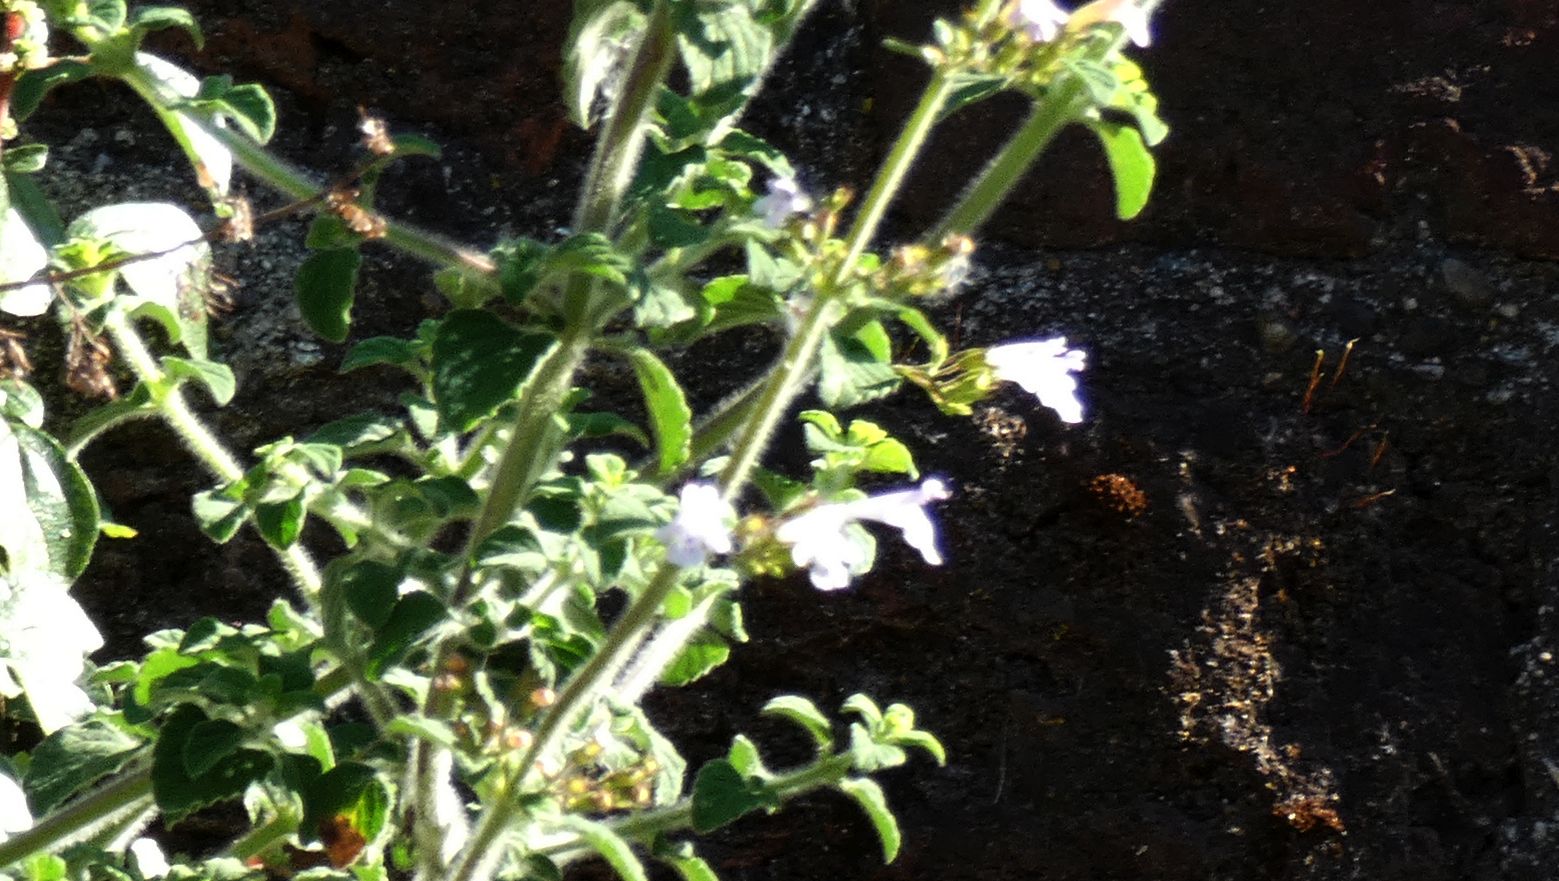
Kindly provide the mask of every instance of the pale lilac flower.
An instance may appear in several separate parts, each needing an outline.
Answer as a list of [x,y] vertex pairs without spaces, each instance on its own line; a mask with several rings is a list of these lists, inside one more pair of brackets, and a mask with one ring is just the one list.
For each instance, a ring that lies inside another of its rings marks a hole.
[[1140,47],[1148,47],[1151,42],[1148,11],[1134,0],[1095,0],[1073,12],[1067,23],[1068,27],[1078,29],[1092,25],[1113,22],[1121,25],[1131,42]]
[[1026,34],[1034,42],[1048,42],[1054,39],[1068,20],[1068,13],[1050,0],[1019,0],[1010,8],[1007,19],[1010,25]]
[[728,554],[734,549],[728,523],[731,514],[730,507],[721,498],[717,486],[707,483],[688,483],[680,490],[678,511],[673,520],[660,528],[655,537],[666,546],[666,559],[673,564],[682,567],[702,565],[710,554]]
[[790,176],[776,177],[769,182],[766,195],[757,200],[754,205],[754,209],[763,219],[766,226],[775,229],[781,228],[792,215],[811,210],[813,202],[801,189],[794,177]]
[[171,868],[162,850],[154,840],[146,837],[139,837],[131,844],[128,849],[142,877],[147,879],[164,877],[170,872]]
[[1043,405],[1053,409],[1064,423],[1079,423],[1083,417],[1082,404],[1077,395],[1078,383],[1072,374],[1085,368],[1086,352],[1067,348],[1065,337],[1056,337],[1048,340],[1005,344],[992,347],[985,351],[985,360],[999,379],[1015,383],[1038,398]]
[[34,823],[23,789],[9,776],[0,772],[0,842],[7,840],[10,836],[30,829]]
[[950,498],[950,491],[944,482],[933,478],[912,489],[886,493],[854,501],[821,505],[782,524],[775,532],[776,540],[792,546],[792,559],[797,566],[809,568],[813,586],[821,590],[837,590],[847,587],[852,579],[866,565],[865,552],[846,532],[846,527],[855,521],[870,520],[899,529],[905,542],[917,550],[929,565],[940,565],[943,559],[936,545],[936,529],[924,507],[930,503]]

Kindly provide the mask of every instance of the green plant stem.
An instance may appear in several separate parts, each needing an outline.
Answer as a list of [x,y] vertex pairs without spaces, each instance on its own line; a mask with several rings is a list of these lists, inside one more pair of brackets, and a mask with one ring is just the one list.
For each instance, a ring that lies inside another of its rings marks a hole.
[[986,222],[1003,200],[1021,180],[1061,129],[1072,122],[1083,105],[1085,90],[1081,81],[1074,74],[1057,88],[1056,92],[1034,108],[1026,122],[985,168],[977,180],[965,191],[956,204],[937,224],[927,236],[927,240],[936,241],[950,234],[973,234]]
[[[470,560],[479,543],[508,521],[555,458],[556,416],[589,349],[594,328],[605,321],[591,281],[576,277],[567,282],[564,306],[568,324],[556,347],[544,358],[522,392],[511,435],[495,469],[485,501],[466,538],[466,568],[451,599],[451,607],[461,607],[471,586]],[[675,47],[668,3],[657,0],[629,71],[625,86],[600,136],[575,217],[575,229],[581,232],[603,232],[609,227],[635,171],[646,135],[648,114],[669,69]],[[469,880],[489,858],[487,851],[501,834],[515,809],[512,801],[498,800],[479,821],[477,832],[457,860],[455,877]],[[433,778],[433,746],[419,739],[411,745],[413,804],[428,804],[437,783]],[[449,696],[431,687],[422,711],[437,719],[448,713]],[[451,639],[445,639],[434,652],[435,664],[441,667],[451,653]],[[427,861],[436,861],[436,855],[425,855],[422,875],[442,868]],[[416,824],[431,822],[428,811],[417,811]]]
[[451,881],[473,881],[486,861],[488,852],[499,840],[521,805],[518,795],[538,760],[553,750],[581,710],[587,707],[603,682],[609,681],[637,643],[642,631],[653,622],[666,598],[678,582],[681,568],[664,563],[652,581],[625,611],[608,633],[603,643],[590,659],[567,683],[537,729],[534,740],[516,766],[517,770],[504,784],[479,822],[461,856],[445,877]]
[[254,829],[231,844],[227,850],[227,855],[242,861],[259,855],[297,830],[301,817],[291,810],[284,809],[264,824]]
[[574,375],[589,350],[589,333],[582,328],[565,333],[536,369],[521,396],[511,436],[497,465],[486,500],[471,529],[467,543],[468,552],[473,550],[489,535],[508,521],[541,476],[552,464],[551,457],[542,455],[557,430],[554,420],[571,388]]
[[609,228],[636,170],[647,132],[649,115],[675,55],[675,37],[668,0],[656,0],[626,76],[622,93],[614,105],[597,144],[574,218],[574,229],[583,232],[604,232]]
[[723,500],[731,504],[737,498],[766,447],[774,430],[803,385],[803,381],[827,331],[837,316],[833,301],[827,292],[818,292],[776,364],[772,374],[751,406],[751,416],[744,424],[719,481]]
[[935,124],[942,109],[956,89],[948,74],[939,69],[935,72],[886,159],[853,222],[846,240],[847,249],[835,282],[840,282],[851,270],[875,234],[885,212],[898,191]]
[[152,785],[150,763],[124,774],[86,796],[60,809],[29,829],[0,842],[0,870],[49,848],[53,845],[118,813],[144,809],[150,806]]
[[[925,240],[936,241],[950,234],[972,235],[988,220],[1009,193],[1016,187],[1060,131],[1076,119],[1087,104],[1086,87],[1078,74],[1068,71],[1065,80],[1056,85],[1053,93],[1034,107],[1025,123],[985,168],[978,179],[964,191],[955,205],[926,236]],[[1103,61],[1119,51],[1127,40],[1123,32],[1112,41],[1095,48],[1091,61]],[[1162,4],[1163,0],[1146,0],[1137,4],[1150,14]]]
[[[753,406],[756,415],[746,423],[720,480],[723,498],[729,503],[738,496],[770,440],[773,431],[802,387],[826,332],[836,318],[834,304],[839,290],[877,231],[883,217],[922,148],[954,88],[950,78],[941,70],[935,72],[876,176],[846,238],[845,254],[829,287],[815,292],[813,301],[794,332],[771,377]],[[984,0],[984,6],[994,8],[994,0]]]
[[[806,766],[771,778],[763,787],[766,795],[782,803],[817,789],[835,785],[853,770],[853,761],[848,754],[826,757]],[[692,799],[685,798],[672,805],[607,820],[603,823],[614,832],[627,839],[647,842],[660,835],[692,828]],[[580,836],[569,834],[562,840],[542,844],[532,851],[564,863],[577,854],[594,853]]]
[[[185,443],[193,454],[220,480],[231,482],[241,479],[245,472],[237,460],[191,410],[180,389],[171,387],[155,405],[159,415]],[[167,384],[167,377],[139,334],[120,309],[111,308],[104,324],[105,329],[113,339],[122,357],[139,379],[149,387]],[[314,586],[317,591],[318,575],[314,573]]]
[[[193,110],[184,110],[181,118],[192,123],[226,147],[238,165],[265,185],[296,201],[313,200],[327,189],[306,173],[270,152],[243,133],[216,124],[209,116]],[[387,224],[382,243],[419,259],[460,272],[469,282],[496,290],[496,264],[480,251],[453,243],[441,237],[402,222],[385,218]],[[184,100],[181,96],[167,94],[147,71],[138,66],[123,74],[123,81],[153,107],[160,117],[170,113]]]

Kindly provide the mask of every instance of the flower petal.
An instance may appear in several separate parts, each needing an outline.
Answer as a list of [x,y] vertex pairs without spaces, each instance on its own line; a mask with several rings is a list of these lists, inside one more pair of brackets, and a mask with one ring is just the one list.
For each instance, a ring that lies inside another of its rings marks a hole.
[[1086,353],[1080,350],[1068,349],[1065,336],[1041,341],[1004,344],[989,348],[985,353],[985,360],[999,379],[1015,383],[1038,398],[1041,404],[1054,410],[1064,422],[1075,424],[1083,420],[1083,406],[1077,395],[1078,383],[1071,374],[1086,368]]
[[719,490],[713,483],[688,483],[680,491],[678,512],[671,522],[661,527],[656,533],[656,538],[666,546],[666,559],[679,567],[702,565],[710,554],[726,554],[732,552],[733,544],[727,523],[731,509],[721,498]]

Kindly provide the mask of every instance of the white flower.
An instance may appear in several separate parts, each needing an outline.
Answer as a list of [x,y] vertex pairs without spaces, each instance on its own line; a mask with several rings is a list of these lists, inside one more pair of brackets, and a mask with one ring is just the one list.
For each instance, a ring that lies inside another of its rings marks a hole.
[[136,866],[143,878],[159,878],[167,875],[171,868],[162,850],[154,840],[146,837],[139,837],[129,847],[129,852],[133,858]]
[[104,645],[101,636],[81,608],[67,593],[64,584],[38,572],[26,572],[18,579],[0,579],[0,681],[0,696],[13,697],[25,692],[40,726],[47,734],[92,712],[94,704],[77,682],[83,674],[85,656]]
[[820,590],[835,590],[845,588],[866,563],[864,550],[845,531],[852,522],[871,520],[899,529],[905,542],[915,548],[929,565],[941,565],[942,557],[937,547],[935,526],[924,509],[927,504],[949,498],[951,493],[943,481],[933,478],[912,489],[882,494],[855,501],[821,505],[782,524],[775,532],[776,540],[792,546],[792,559],[798,567],[809,567],[813,585]]
[[701,565],[709,555],[730,553],[733,547],[730,530],[726,524],[731,514],[730,508],[721,498],[717,486],[707,483],[688,483],[680,490],[678,511],[673,520],[660,528],[655,537],[666,546],[666,559],[679,567]]
[[4,773],[0,773],[0,843],[6,840],[12,835],[30,829],[34,823],[24,792],[17,782]]
[[1079,29],[1096,24],[1113,23],[1120,24],[1131,42],[1140,47],[1148,47],[1151,42],[1148,11],[1133,0],[1095,0],[1074,12],[1066,23],[1069,28]]
[[794,214],[810,210],[813,202],[801,189],[794,176],[777,177],[769,182],[767,194],[754,203],[754,210],[761,216],[768,227],[778,229]]
[[[0,216],[0,283],[13,283],[27,281],[48,265],[48,253],[18,212],[8,206]],[[52,295],[48,284],[33,284],[0,291],[0,312],[27,317],[42,314],[50,304]]]
[[1065,336],[1041,341],[1003,344],[989,348],[985,353],[985,360],[1000,380],[1016,383],[1024,389],[1039,398],[1041,404],[1054,410],[1063,422],[1080,423],[1083,417],[1082,404],[1077,395],[1078,382],[1071,374],[1085,368],[1086,355],[1083,351],[1067,348]]
[[1068,13],[1050,0],[1017,0],[1008,13],[1008,23],[1036,42],[1048,42],[1054,39],[1068,20]]

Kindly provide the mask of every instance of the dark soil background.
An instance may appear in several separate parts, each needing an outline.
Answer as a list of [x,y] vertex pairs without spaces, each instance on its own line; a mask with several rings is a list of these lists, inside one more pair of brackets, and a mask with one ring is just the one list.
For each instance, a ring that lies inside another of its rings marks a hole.
[[[652,710],[699,759],[718,753],[738,729],[784,747],[785,731],[753,720],[768,696],[795,691],[832,706],[856,690],[911,704],[951,750],[946,770],[922,764],[891,774],[887,787],[907,838],[900,860],[884,868],[868,826],[848,802],[828,797],[723,831],[705,848],[723,879],[867,879],[1541,881],[1559,876],[1559,622],[1557,349],[1559,345],[1559,1],[1314,0],[1306,3],[1180,0],[1167,4],[1145,64],[1172,127],[1153,204],[1136,224],[1116,223],[1102,163],[1086,140],[1065,138],[992,226],[971,282],[938,311],[966,345],[1062,331],[1090,352],[1087,423],[1066,428],[1020,393],[1001,395],[969,421],[945,420],[909,392],[873,410],[959,488],[941,512],[950,565],[932,570],[897,550],[851,592],[821,595],[801,581],[756,584],[746,600],[753,643],[704,684],[656,699]],[[393,211],[477,244],[497,229],[544,235],[566,212],[587,142],[565,126],[555,83],[569,3],[200,0],[191,4],[210,35],[204,54],[171,37],[162,49],[209,72],[228,71],[278,86],[284,152],[324,172],[346,167],[359,103],[448,145],[443,163],[409,167],[385,185]],[[146,630],[203,615],[258,616],[280,576],[255,539],[210,548],[187,522],[188,495],[206,482],[162,431],[140,426],[114,435],[88,458],[117,519],[142,530],[136,542],[106,542],[79,591],[122,653]],[[915,65],[877,49],[886,34],[919,39],[945,2],[824,2],[750,124],[796,156],[812,188],[863,183],[923,80]],[[287,310],[302,235],[294,228],[221,256],[242,287],[222,345],[241,375],[241,399],[216,419],[241,448],[394,400],[393,376],[337,378],[338,349],[308,340]],[[34,131],[55,144],[54,194],[72,211],[113,198],[190,193],[165,163],[166,143],[124,94],[85,86],[54,100]],[[914,178],[894,231],[911,237],[999,142],[1019,108],[998,101],[949,125]],[[403,332],[438,307],[423,272],[388,255],[366,275],[358,333]],[[759,363],[771,341],[760,337],[687,358]]]

